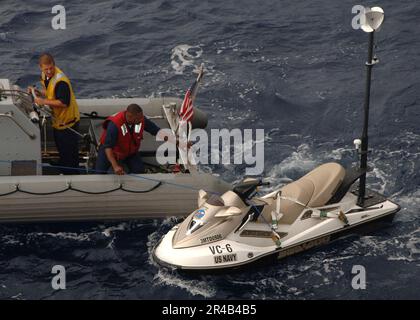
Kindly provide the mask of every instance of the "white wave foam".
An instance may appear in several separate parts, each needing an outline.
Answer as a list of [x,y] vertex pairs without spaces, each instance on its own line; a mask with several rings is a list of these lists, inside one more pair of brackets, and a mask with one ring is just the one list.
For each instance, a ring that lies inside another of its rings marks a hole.
[[106,237],[110,237],[111,236],[113,232],[118,231],[123,231],[128,229],[129,227],[128,223],[124,222],[125,223],[121,223],[115,226],[113,226],[106,228],[102,231],[102,234],[106,236]]
[[198,65],[193,64],[199,58],[200,58],[203,52],[202,48],[199,46],[193,46],[185,44],[181,44],[172,49],[171,62],[172,67],[175,71],[176,74],[183,74],[184,70],[188,67],[194,67],[194,69],[198,69]]
[[64,232],[52,233],[48,233],[36,232],[38,233],[33,233],[29,234],[29,237],[50,237],[54,238],[70,240],[83,241],[90,241],[90,237],[94,232],[87,233],[83,233],[77,234],[79,233]]
[[419,213],[418,208],[420,208],[420,190],[419,188],[413,192],[408,193],[404,195],[400,194],[405,190],[401,190],[401,191],[391,196],[401,207],[402,209],[400,213],[396,215],[395,221],[407,222],[414,221],[419,219]]
[[160,222],[156,231],[150,234],[149,233],[147,244],[146,244],[148,252],[148,262],[149,264],[158,268],[157,274],[154,277],[154,285],[165,285],[177,287],[185,290],[189,293],[194,296],[199,295],[208,298],[214,297],[216,294],[216,289],[209,285],[208,281],[188,280],[178,275],[160,267],[153,259],[153,250],[155,246],[164,234],[162,227],[169,227],[174,225],[177,221],[177,218],[171,217]]
[[290,179],[294,177],[289,176],[297,171],[303,174],[313,169],[318,163],[311,151],[309,144],[303,144],[298,147],[296,151],[291,153],[291,155],[275,166],[269,171],[268,175],[270,180],[275,181],[280,177],[283,179],[285,178]]
[[154,285],[167,285],[172,286],[186,290],[190,294],[194,296],[202,296],[205,298],[213,298],[216,294],[216,289],[210,286],[208,281],[189,280],[177,276],[161,269],[157,273],[154,278],[155,282]]
[[25,244],[20,241],[15,239],[14,235],[6,235],[2,237],[2,244],[3,245],[17,245],[21,246]]
[[391,261],[397,261],[416,262],[420,260],[420,227],[410,232],[406,233],[399,236],[383,238],[384,237],[370,236],[364,236],[359,239],[352,242],[351,246],[345,249],[341,254],[348,255],[362,255],[366,257],[369,256],[373,257],[382,256]]
[[22,293],[19,293],[15,295],[10,297],[10,299],[23,300],[24,300],[23,295]]
[[[417,148],[410,152],[416,144],[420,143],[420,136],[409,132],[403,132],[393,139],[400,141],[406,146],[398,150],[389,150],[388,145],[384,148],[374,148],[369,159],[369,166],[373,168],[368,175],[368,183],[373,189],[385,194],[394,192],[393,197],[403,195],[408,191],[404,189],[405,185],[400,179],[396,179],[395,175],[403,171],[403,179],[409,179],[418,173],[419,167],[419,160],[420,152],[416,152]],[[352,165],[357,165],[358,161],[355,155],[355,151],[350,147],[331,148],[331,143],[323,143],[315,145],[311,143],[301,143],[294,152],[280,163],[274,166],[268,173],[270,181],[278,181],[285,178],[296,178],[299,174],[303,175],[317,166],[328,161],[341,161],[344,159],[353,159]],[[418,193],[417,196],[409,198],[419,199]],[[418,207],[418,203],[412,203]],[[268,136],[266,141],[270,142]]]
[[159,267],[159,265],[154,261],[153,256],[153,250],[156,245],[159,241],[164,235],[163,227],[167,228],[172,226],[176,224],[177,222],[177,218],[175,217],[169,217],[163,220],[157,219],[153,221],[154,226],[157,227],[157,230],[148,235],[148,240],[146,244],[148,255],[148,263],[153,266]]

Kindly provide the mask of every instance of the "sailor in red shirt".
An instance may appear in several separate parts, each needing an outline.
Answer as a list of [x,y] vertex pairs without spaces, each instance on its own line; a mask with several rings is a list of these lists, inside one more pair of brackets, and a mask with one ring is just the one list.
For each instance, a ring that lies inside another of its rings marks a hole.
[[111,166],[116,174],[120,175],[124,174],[124,168],[120,165],[124,163],[128,166],[130,173],[144,173],[144,166],[139,151],[144,130],[155,136],[157,135],[160,129],[158,126],[144,116],[143,111],[139,105],[135,104],[130,104],[127,109],[109,117],[104,122],[102,135],[100,140],[100,144],[96,166],[97,173],[106,173]]

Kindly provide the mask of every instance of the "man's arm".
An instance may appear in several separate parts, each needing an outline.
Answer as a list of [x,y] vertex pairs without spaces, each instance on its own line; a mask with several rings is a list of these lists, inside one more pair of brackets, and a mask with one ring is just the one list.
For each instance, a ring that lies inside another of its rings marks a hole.
[[119,165],[113,153],[112,148],[105,148],[105,153],[114,170],[115,174],[119,175],[123,175],[125,173],[123,168]]
[[168,141],[175,144],[177,143],[177,139],[172,135],[166,135],[163,131],[159,131],[162,130],[153,122],[147,118],[145,116],[145,126],[144,130],[154,136],[159,136],[157,137],[165,141]]
[[65,108],[69,106],[70,104],[71,96],[70,89],[67,83],[61,81],[56,85],[55,90],[55,95],[56,99],[36,98],[35,97],[35,102],[39,105],[47,105],[53,108]]
[[61,101],[57,99],[49,99],[41,98],[37,97],[36,99],[35,97],[35,103],[39,105],[46,105],[53,108],[65,108],[69,106],[64,104]]
[[105,154],[113,169],[116,175],[121,175],[125,174],[123,169],[118,163],[114,155],[112,148],[117,144],[118,136],[118,129],[115,125],[114,123],[110,122],[108,124],[106,138],[103,146],[105,151]]
[[153,122],[146,117],[145,118],[145,126],[144,130],[154,136],[156,136],[160,130],[160,128]]
[[36,89],[35,86],[30,86],[27,88],[27,92],[30,94],[32,94],[32,90],[34,90],[34,93],[35,91],[36,96],[42,97],[42,98],[46,96],[46,91],[43,87],[41,90]]
[[[153,122],[147,118],[145,116],[145,131],[146,131],[154,136],[156,136],[162,140],[167,141],[174,144],[178,147],[179,143],[178,139],[173,134],[169,135],[168,135],[163,131]],[[183,148],[187,147],[189,149],[192,145],[193,144],[189,141],[188,141],[186,146],[182,146]]]

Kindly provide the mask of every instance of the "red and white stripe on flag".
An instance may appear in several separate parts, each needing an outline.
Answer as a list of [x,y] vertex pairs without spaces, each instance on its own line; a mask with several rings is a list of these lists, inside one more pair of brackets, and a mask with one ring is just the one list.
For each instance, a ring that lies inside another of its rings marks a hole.
[[192,91],[191,88],[186,92],[179,114],[181,121],[185,121],[187,122],[191,121],[192,118],[194,113],[193,106],[192,96],[191,98]]

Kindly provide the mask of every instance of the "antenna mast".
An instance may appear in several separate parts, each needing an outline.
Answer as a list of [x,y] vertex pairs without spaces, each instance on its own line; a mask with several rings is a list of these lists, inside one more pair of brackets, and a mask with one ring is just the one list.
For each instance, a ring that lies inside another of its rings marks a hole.
[[379,7],[375,7],[371,8],[365,8],[364,20],[361,27],[364,32],[369,33],[368,56],[368,60],[366,63],[367,72],[366,77],[366,86],[364,106],[364,123],[361,141],[361,150],[360,169],[365,172],[361,176],[359,182],[359,188],[357,204],[363,208],[364,205],[366,190],[366,176],[367,166],[368,144],[368,134],[369,112],[370,102],[371,80],[372,69],[374,65],[378,63],[378,59],[373,55],[374,43],[374,35],[376,31],[379,31],[379,28],[383,22],[384,18],[384,11]]

